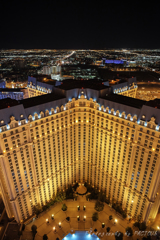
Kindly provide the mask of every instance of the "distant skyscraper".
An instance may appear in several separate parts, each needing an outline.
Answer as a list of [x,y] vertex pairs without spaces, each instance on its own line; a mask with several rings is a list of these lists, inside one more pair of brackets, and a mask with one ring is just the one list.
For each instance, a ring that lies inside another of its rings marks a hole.
[[44,66],[42,69],[42,73],[46,75],[56,74],[60,74],[61,72],[61,66],[59,65],[55,66]]

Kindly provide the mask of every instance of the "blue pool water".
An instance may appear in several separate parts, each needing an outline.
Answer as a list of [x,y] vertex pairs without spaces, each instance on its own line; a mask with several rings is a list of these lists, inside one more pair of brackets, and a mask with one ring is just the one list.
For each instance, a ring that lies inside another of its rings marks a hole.
[[91,235],[86,232],[88,231],[75,231],[75,232],[74,234],[70,234],[70,233],[66,236],[62,239],[64,240],[101,240],[94,234]]

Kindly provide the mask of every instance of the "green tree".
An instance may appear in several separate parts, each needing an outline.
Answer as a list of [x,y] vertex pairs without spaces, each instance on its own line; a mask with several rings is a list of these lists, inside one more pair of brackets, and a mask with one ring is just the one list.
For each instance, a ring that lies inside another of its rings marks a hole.
[[67,210],[67,206],[64,202],[64,204],[62,204],[62,210],[65,211]]
[[66,198],[66,193],[62,191],[58,191],[60,192],[57,192],[57,194],[55,198],[56,203],[57,202],[61,202],[65,200]]
[[53,205],[54,205],[55,202],[53,198],[50,199],[50,204]]
[[135,226],[133,227],[138,227],[139,228],[140,223],[139,222],[135,222],[133,225]]
[[66,220],[69,221],[70,221],[70,217],[66,217]]
[[123,233],[121,232],[116,232],[115,235],[115,239],[118,240],[123,240]]
[[103,211],[104,207],[104,203],[100,202],[101,201],[96,201],[95,206],[95,210],[99,211]]
[[37,217],[42,211],[42,207],[39,202],[35,207],[34,205],[34,211]]
[[127,227],[126,230],[127,237],[128,236],[132,236],[133,235],[133,231],[131,227]]
[[47,206],[45,204],[42,208],[43,211],[46,211],[47,210]]
[[122,212],[123,213],[121,213],[123,218],[126,218],[127,217],[127,213],[124,209]]
[[36,225],[32,225],[31,229],[33,234],[33,239],[34,239],[37,232],[37,226]]
[[106,230],[108,233],[110,231],[110,227],[107,227]]
[[106,198],[105,194],[101,191],[100,191],[98,195],[98,200],[102,202],[105,202]]
[[113,218],[111,214],[109,217],[109,220],[112,220]]
[[146,224],[147,223],[143,222],[139,224],[139,230],[144,231],[146,228]]
[[74,198],[73,194],[74,196],[74,191],[72,190],[74,190],[72,186],[73,185],[68,185],[68,189],[66,191],[66,199],[72,199]]
[[94,214],[93,212],[92,219],[93,221],[97,221],[98,219],[98,213],[96,211]]
[[43,240],[48,240],[48,238],[47,234],[44,234],[43,236]]

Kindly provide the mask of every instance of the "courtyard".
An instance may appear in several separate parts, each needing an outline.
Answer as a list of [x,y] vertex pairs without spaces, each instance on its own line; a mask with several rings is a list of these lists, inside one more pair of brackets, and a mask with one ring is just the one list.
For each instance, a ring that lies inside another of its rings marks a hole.
[[[115,239],[114,233],[118,231],[122,232],[124,235],[123,239],[129,239],[125,234],[126,227],[132,227],[134,233],[139,230],[133,227],[133,223],[129,223],[127,220],[122,218],[122,217],[106,204],[104,204],[104,210],[98,213],[99,219],[95,222],[92,221],[92,215],[95,211],[94,207],[95,205],[95,200],[90,201],[86,201],[86,196],[78,196],[77,201],[67,200],[63,201],[68,207],[66,212],[61,211],[62,203],[57,203],[48,210],[40,214],[39,217],[32,222],[26,225],[25,230],[21,236],[21,240],[28,240],[33,239],[31,231],[31,227],[33,224],[37,226],[37,233],[34,240],[42,240],[44,234],[47,234],[49,240],[54,240],[58,239],[61,240],[70,233],[74,236],[75,231],[85,231],[96,234],[101,233],[101,235],[96,235],[101,239]],[[131,238],[136,240],[143,238],[134,234]],[[106,229],[108,227],[111,229],[106,237]],[[113,219],[109,220],[109,215],[112,215]],[[66,220],[67,217],[71,217],[69,221]],[[105,225],[103,229],[102,226],[103,222]],[[77,220],[77,216],[79,216],[80,220]],[[79,212],[77,206],[81,207],[80,208]],[[84,211],[83,206],[86,206]],[[54,218],[52,217],[54,213]]]

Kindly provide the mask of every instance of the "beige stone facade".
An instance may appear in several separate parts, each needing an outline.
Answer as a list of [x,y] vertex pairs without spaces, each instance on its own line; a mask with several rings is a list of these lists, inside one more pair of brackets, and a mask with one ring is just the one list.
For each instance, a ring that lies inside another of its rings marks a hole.
[[99,190],[103,190],[112,201],[122,202],[123,208],[127,209],[129,215],[136,219],[139,214],[144,221],[155,218],[159,207],[160,179],[159,171],[160,167],[160,157],[159,153],[160,143],[160,133],[153,117],[146,125],[144,121],[137,122],[137,116],[126,115],[113,109],[105,108],[92,99],[86,99],[82,94],[80,99],[73,99],[60,108],[52,109],[48,111],[37,113],[33,116],[29,115],[27,120],[23,118],[19,123],[13,115],[9,124],[1,128],[0,137],[0,187],[3,200],[5,204],[7,213],[9,217],[14,217],[18,222],[24,220],[33,214],[33,206],[38,203],[43,204],[50,200],[53,194],[56,194],[57,189],[65,189],[68,184],[72,184],[76,182],[84,183],[86,181]]

